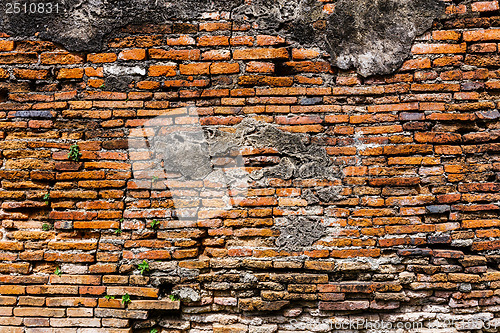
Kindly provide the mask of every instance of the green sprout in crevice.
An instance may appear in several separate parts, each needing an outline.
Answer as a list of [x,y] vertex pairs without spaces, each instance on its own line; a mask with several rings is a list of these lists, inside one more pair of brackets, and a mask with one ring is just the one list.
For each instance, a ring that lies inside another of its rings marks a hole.
[[125,219],[121,218],[119,219],[120,225],[114,232],[116,235],[120,235],[122,232],[122,231],[121,227],[124,220]]
[[122,296],[122,300],[121,301],[124,305],[128,305],[131,301],[130,296],[127,292],[126,294]]
[[150,269],[149,264],[146,260],[143,260],[143,262],[139,264],[138,263],[138,268],[140,271],[142,275],[143,275],[148,272],[149,272]]
[[153,230],[158,230],[159,226],[160,226],[160,222],[157,220],[153,220],[150,225]]
[[42,228],[44,231],[48,231],[52,229],[52,226],[50,224],[46,223],[45,222],[42,226]]
[[154,328],[150,330],[150,333],[158,333],[159,332],[158,329]]
[[114,300],[115,298],[115,296],[109,295],[105,295],[105,299],[108,300]]
[[158,182],[159,178],[158,176],[153,176],[152,179],[152,183],[154,184]]
[[170,295],[168,296],[171,301],[178,301],[179,299],[177,296],[172,294],[173,295]]
[[70,150],[68,154],[68,158],[71,160],[75,161],[79,161],[79,160],[82,155],[80,152],[80,148],[79,148],[78,144],[75,144],[70,146]]
[[56,267],[55,271],[54,272],[55,275],[60,276],[62,275],[62,273],[59,267]]
[[44,202],[48,205],[50,201],[50,194],[48,193],[46,193],[43,197]]

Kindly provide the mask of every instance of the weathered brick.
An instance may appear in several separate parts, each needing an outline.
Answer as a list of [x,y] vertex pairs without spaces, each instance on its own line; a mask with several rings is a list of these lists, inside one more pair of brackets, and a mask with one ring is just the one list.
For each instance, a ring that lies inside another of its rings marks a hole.
[[275,49],[269,48],[257,48],[253,49],[234,50],[233,55],[234,60],[249,60],[270,59],[288,59],[289,55],[287,50],[284,48],[279,48]]

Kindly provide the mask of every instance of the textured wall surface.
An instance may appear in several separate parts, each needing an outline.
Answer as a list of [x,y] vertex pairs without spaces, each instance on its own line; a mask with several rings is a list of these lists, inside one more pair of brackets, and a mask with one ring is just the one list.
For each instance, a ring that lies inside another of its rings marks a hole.
[[123,12],[115,13],[109,1],[66,2],[80,16],[55,16],[51,26],[45,18],[3,17],[0,54],[0,333],[101,333],[150,332],[189,333],[332,332],[341,327],[354,332],[370,332],[359,321],[424,326],[415,330],[394,327],[388,332],[500,332],[500,55],[500,13],[498,1],[471,2],[402,1],[274,2],[261,0],[225,6],[222,1],[179,4],[164,8],[167,2],[155,1],[132,22],[127,15],[139,1],[123,1]]

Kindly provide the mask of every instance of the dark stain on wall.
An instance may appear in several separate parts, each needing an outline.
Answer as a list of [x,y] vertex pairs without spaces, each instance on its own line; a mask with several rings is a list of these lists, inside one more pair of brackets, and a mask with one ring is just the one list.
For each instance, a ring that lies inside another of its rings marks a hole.
[[337,4],[334,12],[328,19],[327,41],[332,58],[332,63],[342,69],[356,68],[359,74],[366,76],[377,74],[389,74],[399,68],[410,53],[412,43],[417,36],[422,34],[431,27],[433,21],[443,13],[445,5],[440,0],[340,0]]
[[20,14],[8,14],[6,4],[0,4],[0,29],[16,37],[30,37],[35,36],[61,44],[70,51],[84,51],[93,52],[102,50],[105,37],[116,29],[130,24],[163,23],[173,19],[180,20],[197,18],[201,13],[209,11],[225,11],[231,13],[230,18],[236,22],[252,23],[255,28],[263,33],[278,33],[286,35],[301,46],[316,46],[330,53],[334,65],[342,69],[356,68],[359,74],[366,76],[391,73],[401,66],[404,60],[408,57],[413,40],[431,27],[433,20],[444,13],[445,3],[439,0],[341,0],[336,3],[334,13],[329,15],[324,12],[322,3],[315,0],[294,0],[290,1],[268,0],[255,0],[250,3],[245,3],[241,0],[233,1],[212,0],[180,1],[174,2],[162,0],[147,1],[129,0],[112,1],[106,0],[57,0],[59,12],[43,13],[30,14],[24,13],[22,5]]
[[[214,0],[179,1],[151,0],[153,1],[125,0],[112,1],[108,0],[57,0],[51,2],[58,5],[58,12],[56,13],[56,7],[52,5],[52,13],[47,12],[31,14],[24,13],[23,5],[19,14],[8,14],[6,3],[0,4],[0,29],[17,37],[31,37],[37,33],[40,38],[62,44],[66,48],[71,51],[87,51],[92,52],[102,50],[104,37],[117,28],[132,24],[154,23],[159,24],[172,19],[190,19],[198,17],[203,12],[223,9],[228,11],[242,3],[243,0],[230,1]],[[19,3],[24,4],[25,0]]]

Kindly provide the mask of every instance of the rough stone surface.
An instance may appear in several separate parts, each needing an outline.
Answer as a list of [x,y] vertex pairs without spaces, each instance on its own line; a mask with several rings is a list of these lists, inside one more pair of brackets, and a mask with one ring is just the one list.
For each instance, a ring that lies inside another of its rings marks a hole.
[[289,1],[277,0],[255,0],[257,1],[246,2],[233,10],[231,18],[239,22],[255,22],[258,30],[272,32],[286,31],[292,35],[294,39],[300,43],[309,44],[324,33],[324,22],[326,15],[322,10],[322,4],[316,0],[293,0]]
[[173,172],[180,172],[187,180],[194,179],[199,180],[203,179],[213,171],[213,166],[210,157],[208,153],[209,149],[204,137],[203,132],[201,129],[195,132],[179,131],[175,131],[166,135],[159,135],[155,136],[154,145],[154,150],[159,153],[159,157],[163,163],[165,170]]
[[276,245],[282,249],[289,251],[299,251],[302,249],[310,247],[313,243],[326,234],[326,228],[323,224],[320,218],[308,217],[297,217],[293,216],[288,218],[277,219],[277,225],[280,230],[280,235],[276,241]]
[[376,74],[388,74],[399,68],[410,52],[411,45],[415,38],[430,28],[433,21],[442,14],[445,6],[443,2],[436,0],[341,0],[336,3],[335,11],[328,19],[327,41],[332,57],[332,63],[342,69],[356,68],[358,72],[365,77]]
[[191,288],[181,288],[177,290],[174,290],[172,294],[178,299],[184,302],[196,302],[200,301],[201,297],[199,293],[193,289]]

